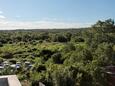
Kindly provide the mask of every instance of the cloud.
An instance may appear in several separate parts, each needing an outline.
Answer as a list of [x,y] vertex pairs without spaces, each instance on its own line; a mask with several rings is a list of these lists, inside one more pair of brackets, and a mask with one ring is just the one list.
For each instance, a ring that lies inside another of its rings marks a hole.
[[63,22],[49,21],[13,21],[3,20],[5,21],[0,21],[0,30],[7,30],[22,29],[51,29],[58,28],[56,29],[69,28],[77,28],[84,27],[88,27],[92,24],[90,23],[79,23],[73,22],[75,23],[67,22]]
[[3,11],[0,11],[0,21],[5,19],[7,18],[3,15]]
[[0,19],[5,19],[6,17],[4,15],[0,15]]
[[[4,12],[0,11],[0,30],[7,30],[22,29],[56,29],[71,28],[75,28],[88,27],[92,24],[88,23],[84,23],[72,22],[64,22],[58,21],[61,19],[51,18],[46,18],[40,19],[43,21],[14,21],[8,20],[2,13]],[[19,18],[22,17],[18,15],[14,17]]]

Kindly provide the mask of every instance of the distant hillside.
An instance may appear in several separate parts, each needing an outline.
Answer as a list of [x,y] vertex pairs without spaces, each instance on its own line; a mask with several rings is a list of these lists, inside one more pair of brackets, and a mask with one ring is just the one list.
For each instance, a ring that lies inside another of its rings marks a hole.
[[20,31],[24,32],[22,31],[26,32],[24,31],[29,32],[29,31],[36,32],[54,32],[52,33],[59,32],[70,32],[75,33],[77,31],[78,32],[85,29],[85,30],[89,28],[68,28],[66,29],[24,29],[10,30],[0,30],[0,32],[15,32]]

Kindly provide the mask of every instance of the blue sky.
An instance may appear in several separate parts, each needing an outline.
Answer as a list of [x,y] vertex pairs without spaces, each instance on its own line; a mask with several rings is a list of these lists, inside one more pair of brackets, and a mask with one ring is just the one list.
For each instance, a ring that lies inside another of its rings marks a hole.
[[[114,11],[115,5],[115,0],[1,0],[0,3],[0,28],[4,28],[4,26],[14,27],[19,26],[16,28],[26,28],[26,25],[31,24],[31,27],[27,27],[30,28],[38,28],[38,26],[37,24],[41,24],[39,25],[39,29],[41,27],[47,28],[45,27],[51,28],[49,27],[55,28],[57,27],[58,28],[61,24],[63,29],[63,27],[80,27],[89,25],[96,22],[98,19],[102,20],[110,18],[115,19],[115,9]],[[18,22],[19,24],[19,25],[17,24]],[[26,24],[23,24],[24,23]],[[52,25],[54,26],[51,26]],[[33,27],[34,26],[36,27]]]

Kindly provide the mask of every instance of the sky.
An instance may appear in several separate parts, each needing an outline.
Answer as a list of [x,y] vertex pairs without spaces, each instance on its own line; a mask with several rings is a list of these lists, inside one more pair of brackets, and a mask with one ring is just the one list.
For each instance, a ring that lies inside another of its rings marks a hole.
[[110,18],[115,19],[115,9],[114,11],[115,5],[115,0],[0,0],[0,29],[33,29],[56,28],[75,28],[84,27],[88,27],[95,23],[96,21],[101,20],[109,19]]

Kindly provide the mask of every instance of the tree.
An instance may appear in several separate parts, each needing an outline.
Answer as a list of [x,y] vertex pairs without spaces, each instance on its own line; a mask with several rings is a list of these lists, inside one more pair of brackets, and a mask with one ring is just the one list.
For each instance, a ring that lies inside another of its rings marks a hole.
[[61,53],[54,53],[51,57],[54,63],[58,64],[62,64],[63,62],[62,56]]
[[100,21],[100,19],[97,23],[92,26],[93,30],[93,32],[99,32],[100,34],[100,32],[104,33],[113,32],[114,31],[115,32],[114,20],[110,19],[108,19],[104,21]]
[[63,49],[64,52],[69,52],[77,50],[76,49],[73,43],[67,43]]
[[42,50],[41,50],[39,55],[40,55],[43,61],[47,61],[50,57],[51,59],[51,54],[52,56],[54,52],[50,50],[44,49]]
[[114,53],[113,49],[113,45],[111,44],[105,43],[101,43],[103,44],[99,44],[97,49],[96,50],[94,55],[94,59],[98,60],[100,62],[99,65],[101,66],[105,66],[113,64],[111,63],[114,62],[112,58],[113,58],[113,53]]
[[57,42],[67,42],[67,38],[61,34],[57,34],[52,36],[52,41]]
[[66,32],[65,34],[64,32],[64,35],[67,39],[67,41],[70,41],[71,39],[72,34],[70,32]]

